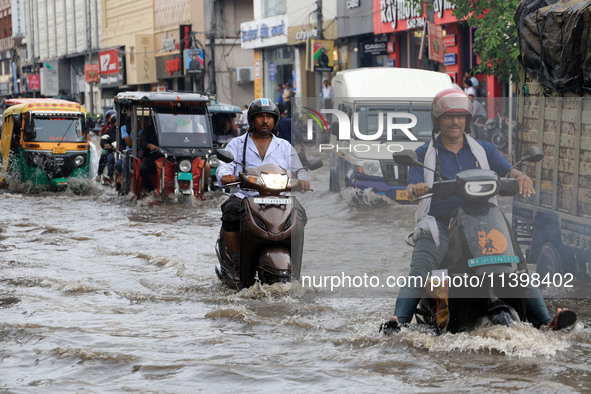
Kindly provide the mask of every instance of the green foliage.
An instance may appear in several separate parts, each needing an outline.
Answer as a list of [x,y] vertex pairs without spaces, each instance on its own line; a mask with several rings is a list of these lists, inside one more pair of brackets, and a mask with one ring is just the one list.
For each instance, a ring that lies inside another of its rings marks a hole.
[[[455,6],[454,15],[458,20],[466,20],[469,26],[475,28],[473,47],[474,52],[480,56],[480,64],[474,68],[474,73],[484,72],[490,75],[494,75],[500,80],[508,82],[512,74],[514,79],[518,73],[519,67],[518,59],[519,51],[517,28],[513,19],[519,0],[447,0]],[[408,0],[413,6],[417,7],[427,1],[424,0]],[[428,1],[428,6],[432,7],[431,1]]]

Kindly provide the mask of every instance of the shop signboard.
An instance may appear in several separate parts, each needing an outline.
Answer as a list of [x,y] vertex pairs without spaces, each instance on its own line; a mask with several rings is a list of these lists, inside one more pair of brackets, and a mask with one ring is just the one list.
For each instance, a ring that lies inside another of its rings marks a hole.
[[241,45],[241,49],[250,49],[281,45],[287,44],[288,40],[288,30],[287,15],[280,15],[259,20],[241,23],[240,27]]
[[443,44],[442,27],[429,22],[428,26],[429,46],[429,56],[430,60],[440,63],[443,63]]
[[40,75],[38,74],[29,74],[27,77],[28,86],[28,90],[31,91],[36,91],[40,90]]
[[99,77],[99,65],[97,64],[85,64],[84,68],[85,74],[85,79],[87,83],[95,83],[99,82],[100,78]]
[[[183,24],[179,26],[179,33],[180,41],[179,39],[180,57],[184,60],[184,50],[191,48],[191,36],[192,24]],[[183,64],[181,69],[185,70],[185,65]]]
[[386,55],[388,52],[388,42],[380,42],[373,40],[364,41],[362,44],[362,50],[364,55],[370,55],[375,56]]
[[203,49],[185,49],[184,54],[185,74],[194,74],[203,72],[204,64],[204,53]]
[[318,72],[332,72],[334,67],[332,54],[334,49],[334,41],[330,40],[309,40],[307,43],[306,60],[307,70]]
[[454,34],[448,34],[443,38],[443,42],[444,46],[448,47],[451,46],[455,46],[456,44],[456,35]]
[[[427,22],[426,1],[422,8],[416,9],[406,0],[373,0],[374,14],[374,34],[380,34],[413,30],[423,28]],[[448,0],[433,0],[434,24],[439,25],[443,25],[457,22],[457,20],[453,15],[453,11],[456,7]]]
[[121,62],[121,58],[119,48],[118,48],[104,50],[99,52],[99,82],[102,87],[113,86],[121,85],[123,80]]
[[449,53],[444,55],[444,65],[448,66],[451,65],[455,65],[457,62],[457,55],[454,53]]

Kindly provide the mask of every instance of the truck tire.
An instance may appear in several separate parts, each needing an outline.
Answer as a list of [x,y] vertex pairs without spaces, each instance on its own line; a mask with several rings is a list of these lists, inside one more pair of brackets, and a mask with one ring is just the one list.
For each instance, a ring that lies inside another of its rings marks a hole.
[[559,252],[555,245],[550,242],[546,242],[542,247],[539,253],[536,263],[536,272],[542,276],[542,277],[549,273],[551,277],[554,273],[560,273],[563,269],[562,264],[562,260]]

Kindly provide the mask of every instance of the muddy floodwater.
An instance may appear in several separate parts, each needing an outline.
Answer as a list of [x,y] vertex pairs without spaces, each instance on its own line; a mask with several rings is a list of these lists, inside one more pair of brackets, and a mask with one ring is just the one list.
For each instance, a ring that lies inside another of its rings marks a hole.
[[[116,194],[115,190],[87,182],[83,193],[30,193],[6,190],[0,194],[0,360],[0,392],[144,392],[182,393],[236,390],[267,392],[292,389],[297,392],[344,391],[348,392],[409,391],[577,392],[591,390],[591,331],[589,327],[591,304],[588,299],[548,299],[549,307],[565,306],[578,311],[579,321],[570,332],[542,332],[525,323],[510,328],[484,325],[468,333],[438,336],[414,325],[389,338],[378,333],[378,326],[392,314],[397,287],[335,293],[329,289],[305,288],[296,284],[257,286],[238,292],[225,288],[213,273],[217,259],[213,248],[219,231],[220,204],[225,198],[222,192],[209,193],[205,201],[192,201],[190,205],[166,203],[151,206]],[[413,229],[414,207],[388,203],[374,195],[360,202],[349,189],[337,194],[328,193],[328,158],[323,168],[310,175],[314,191],[297,197],[308,212],[302,275],[321,277],[333,275],[387,277],[407,274],[411,251],[403,239]]]

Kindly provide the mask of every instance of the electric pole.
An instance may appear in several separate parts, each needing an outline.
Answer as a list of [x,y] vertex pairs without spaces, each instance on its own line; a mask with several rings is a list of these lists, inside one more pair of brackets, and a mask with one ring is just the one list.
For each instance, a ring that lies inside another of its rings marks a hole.
[[[92,21],[91,14],[91,5],[90,0],[87,1],[87,21],[88,43],[88,64],[92,64],[92,32],[91,25]],[[90,91],[89,97],[90,109],[89,107],[90,117],[94,120],[94,104],[93,89],[92,82],[88,83]]]
[[317,15],[317,38],[319,39],[323,39],[323,23],[322,4],[322,0],[316,0],[317,6],[317,11],[316,9]]
[[209,36],[210,52],[209,71],[210,77],[210,89],[212,94],[216,94],[217,87],[216,87],[215,64],[215,49],[216,27],[216,18],[215,7],[216,3],[215,0],[210,0],[210,14],[211,19],[210,24],[210,32]]

